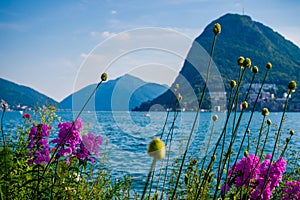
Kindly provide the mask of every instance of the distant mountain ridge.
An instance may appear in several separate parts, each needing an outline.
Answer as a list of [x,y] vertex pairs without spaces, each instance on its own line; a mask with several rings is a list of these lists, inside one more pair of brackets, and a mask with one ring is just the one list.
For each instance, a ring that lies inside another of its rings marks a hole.
[[[202,74],[206,72],[200,72],[196,68],[202,65],[207,66],[208,58],[201,58],[201,52],[197,46],[202,46],[208,52],[210,52],[213,39],[213,34],[212,29],[215,23],[221,24],[221,33],[217,38],[213,59],[222,77],[227,94],[229,93],[229,81],[236,78],[238,73],[237,58],[240,56],[249,57],[252,62],[252,66],[257,65],[259,68],[259,73],[254,82],[260,82],[265,72],[265,67],[267,62],[271,62],[273,67],[267,78],[266,83],[276,83],[278,88],[277,95],[282,95],[286,90],[288,82],[292,80],[299,82],[300,76],[300,48],[291,42],[287,40],[281,35],[259,22],[253,21],[250,16],[234,14],[225,14],[225,15],[211,22],[195,40],[189,52],[178,77],[177,77],[172,86],[172,89],[177,82],[180,86],[178,91],[183,95],[182,105],[189,110],[195,110],[198,104],[196,99],[192,93],[199,93],[202,89],[204,82]],[[174,95],[173,89],[167,91],[152,101],[143,103],[137,110],[148,110],[152,105],[159,104],[167,108],[172,95]],[[250,82],[251,72],[245,73],[245,79],[244,83]],[[210,109],[209,98],[206,97],[203,108]],[[192,87],[194,92],[188,91],[188,87]]]
[[29,87],[25,86],[19,85],[10,81],[0,78],[0,100],[4,100],[8,104],[10,109],[17,110],[30,110],[37,106],[40,106],[45,104],[46,102],[51,103],[57,103],[56,101],[37,91]]
[[[148,83],[136,77],[127,74],[114,80],[110,80],[101,84],[96,93],[94,97],[88,104],[85,110],[96,110],[105,111],[118,110],[122,111],[127,110],[131,110],[139,106],[143,102],[149,101],[155,98],[164,92],[168,89],[167,87],[159,84],[153,83]],[[80,110],[89,96],[95,88],[97,84],[93,84],[86,87],[70,95],[63,100],[58,105],[60,109],[76,110]]]

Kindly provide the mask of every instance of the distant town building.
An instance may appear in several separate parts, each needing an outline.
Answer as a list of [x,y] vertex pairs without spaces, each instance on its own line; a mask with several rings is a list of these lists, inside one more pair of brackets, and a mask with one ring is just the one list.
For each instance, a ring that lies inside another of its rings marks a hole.
[[[260,97],[259,95],[258,102],[270,102],[268,101],[273,100],[276,98],[276,94],[278,90],[276,84],[264,84],[261,90]],[[261,87],[261,84],[259,83],[253,83],[249,92],[249,102],[254,102],[256,99],[258,94]],[[246,83],[248,84],[244,84],[241,90],[242,93],[246,93],[247,92],[250,85],[250,83]]]

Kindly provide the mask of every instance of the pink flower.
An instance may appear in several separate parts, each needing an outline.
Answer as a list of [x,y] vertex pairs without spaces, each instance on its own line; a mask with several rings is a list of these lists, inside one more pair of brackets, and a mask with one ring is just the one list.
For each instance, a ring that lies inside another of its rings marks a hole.
[[228,174],[228,179],[225,192],[225,184],[223,185],[221,189],[223,194],[228,192],[231,187],[233,186],[240,187],[244,186],[247,187],[250,181],[254,178],[255,178],[257,173],[258,173],[260,165],[259,160],[259,158],[253,154],[250,154],[249,156],[242,158],[242,160],[236,163],[236,165],[232,167]]
[[100,149],[100,145],[102,145],[102,137],[100,136],[96,136],[95,138],[94,134],[90,133],[86,134],[88,135],[83,135],[82,137],[82,141],[84,145],[85,145],[89,152],[95,155],[95,157],[99,157],[98,152]]
[[82,121],[80,118],[75,121],[77,122],[71,122],[73,123],[67,122],[59,123],[58,125],[59,131],[58,138],[57,138],[51,141],[56,144],[55,148],[58,148],[57,154],[60,156],[66,156],[71,154],[75,154],[75,150],[78,143],[79,145],[80,139],[80,132],[82,128]]
[[285,183],[286,188],[283,189],[283,194],[284,196],[280,199],[285,200],[291,200],[289,199],[295,200],[300,199],[300,179],[297,181],[290,181]]
[[[286,169],[286,162],[283,158],[279,158],[276,162],[274,162],[270,165],[270,162],[271,156],[267,156],[266,160],[261,164],[255,183],[253,185],[253,189],[250,195],[252,199],[258,199],[259,197],[263,200],[268,199],[270,199],[272,195],[272,192],[282,179],[283,174]],[[268,173],[268,169],[269,165],[270,167],[269,174]],[[268,177],[266,179],[264,178],[268,175]]]
[[44,164],[50,161],[49,155],[50,153],[50,148],[48,142],[48,138],[50,131],[48,126],[44,124],[40,124],[36,126],[34,126],[30,129],[29,138],[29,142],[28,147],[30,151],[27,156],[33,157],[28,161],[29,165],[30,165],[34,163],[37,164]]

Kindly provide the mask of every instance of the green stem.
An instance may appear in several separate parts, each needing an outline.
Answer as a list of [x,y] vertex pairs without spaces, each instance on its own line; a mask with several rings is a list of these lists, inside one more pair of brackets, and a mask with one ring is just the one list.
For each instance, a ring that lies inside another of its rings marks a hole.
[[[163,193],[164,187],[166,180],[166,176],[168,168],[169,157],[170,157],[171,146],[173,135],[175,125],[175,121],[176,121],[178,115],[178,111],[176,111],[175,113],[174,111],[174,116],[172,124],[169,132],[168,133],[166,140],[166,148],[168,145],[168,139],[170,135],[169,151],[168,149],[167,156],[167,162],[165,172],[164,182],[162,190],[162,193]],[[158,191],[160,180],[160,178],[162,174],[162,168],[164,164],[164,160],[166,159],[163,159],[162,162],[160,169],[159,178],[158,176],[158,181],[156,189],[156,192],[155,193],[159,192]],[[162,194],[160,194],[162,195],[164,194]]]
[[[228,148],[228,152],[225,155],[224,162],[223,160],[223,165],[220,171],[220,174],[218,175],[216,189],[214,194],[214,198],[212,199],[215,199],[217,195],[218,189],[223,173],[227,160],[228,158],[228,162],[229,162],[230,162],[230,158],[232,147],[234,143],[235,138],[239,127],[239,125],[241,121],[244,111],[244,109],[243,108],[240,114],[239,118],[234,131]],[[228,163],[228,165],[231,164],[229,163]],[[219,166],[221,165],[220,163]],[[225,182],[226,184],[226,179]],[[226,189],[226,186],[225,187]]]
[[261,196],[267,184],[267,179],[269,175],[271,166],[274,158],[276,148],[280,133],[283,123],[285,114],[287,108],[288,102],[289,97],[291,93],[291,90],[288,90],[288,94],[286,98],[285,104],[282,116],[278,130],[278,133],[277,133],[275,142],[272,153],[272,156],[270,160],[270,164],[269,164],[267,173],[264,179],[264,184],[261,190],[260,194],[259,199],[261,199]]
[[262,136],[262,132],[265,120],[265,116],[263,116],[263,120],[261,126],[258,139],[255,153],[255,155],[256,157],[258,152],[261,136]]
[[[216,189],[214,195],[214,200],[218,191],[218,187],[221,179],[221,171],[222,161],[225,145],[226,135],[227,129],[227,125],[230,115],[232,111],[232,108],[238,98],[239,91],[242,80],[245,73],[246,68],[242,68],[242,72],[241,75],[239,75],[238,85],[236,90],[235,93],[234,97],[231,104],[230,109],[228,112],[227,120],[226,121],[223,131],[221,135],[221,137],[223,137],[222,147],[220,157],[218,168],[217,178],[217,182]],[[232,132],[232,136],[231,140],[232,142],[233,136],[234,135]],[[225,159],[224,164],[225,166],[226,161]],[[237,104],[235,108],[235,109],[237,108]],[[235,110],[235,114],[236,112],[237,110]],[[216,147],[217,149],[217,146]],[[226,156],[225,157],[226,159]]]
[[151,176],[150,186],[148,198],[150,200],[151,198],[151,192],[154,178],[155,170],[155,165]]
[[[234,171],[237,161],[241,152],[244,141],[247,134],[247,130],[249,130],[250,125],[252,121],[253,116],[255,109],[257,103],[262,90],[264,84],[269,70],[266,70],[261,86],[258,93],[256,97],[256,99],[252,108],[249,120],[247,126],[245,130],[244,135],[241,142],[238,152],[236,156],[235,162],[234,162],[232,171]],[[230,181],[232,177],[232,174],[229,179]],[[249,147],[249,140],[248,142],[248,149]]]
[[[67,134],[66,134],[57,146],[49,161],[44,169],[42,174],[41,176],[43,177],[51,162],[51,161],[54,157],[58,150],[63,144],[66,139],[70,135],[71,131],[73,128],[75,124],[75,123],[72,123],[71,127],[67,130]],[[97,90],[99,86],[100,86],[103,81],[101,80],[97,85],[90,95],[85,103],[77,115],[74,121],[74,122],[78,121],[77,120],[80,116],[83,111],[90,100]],[[40,183],[40,181],[39,180],[37,186],[38,187]]]
[[200,111],[200,109],[202,106],[202,104],[207,87],[209,75],[212,58],[216,41],[216,35],[215,33],[211,50],[210,57],[207,70],[206,78],[204,86],[201,97],[199,103],[194,121],[192,127],[187,143],[186,148],[184,153],[179,171],[176,182],[175,187],[172,194],[171,200],[173,200],[176,194],[176,192],[181,174],[185,160],[190,143],[195,127],[198,120],[198,116]]
[[282,152],[280,156],[281,159],[283,157],[285,152],[286,152],[288,145],[288,144],[291,139],[292,135],[290,135],[288,142],[287,141],[283,151]]
[[[234,101],[235,97],[236,99],[237,92],[235,92],[234,97],[229,108],[225,123],[224,127],[221,134],[220,135],[217,141],[214,149],[213,154],[214,155],[216,155],[217,148],[219,145],[223,136],[226,131],[229,120],[231,113]],[[197,194],[196,199],[198,199],[201,193],[201,189],[204,182],[204,179],[202,179],[200,186],[197,190],[198,190]],[[213,155],[211,159],[209,165],[210,166],[214,162],[213,157],[214,157]],[[207,170],[204,176],[205,177],[209,176],[208,175],[208,170]],[[240,86],[240,82],[238,82],[238,87],[237,85],[238,89]],[[200,176],[199,178],[201,178]]]
[[260,153],[259,160],[261,160],[261,158],[262,158],[265,147],[268,137],[268,136],[270,129],[270,125],[268,125],[268,129],[264,140],[263,146]]
[[153,159],[150,170],[149,171],[147,179],[143,192],[141,199],[142,200],[144,199],[148,186],[150,179],[152,175],[153,171],[155,167],[156,161],[157,160]]
[[[170,111],[170,109],[167,110],[167,114],[163,127],[162,132],[160,138],[161,139],[162,139],[165,129],[168,119]],[[173,104],[172,101],[173,103],[173,97],[174,97],[172,94],[171,99],[169,105],[171,108]]]

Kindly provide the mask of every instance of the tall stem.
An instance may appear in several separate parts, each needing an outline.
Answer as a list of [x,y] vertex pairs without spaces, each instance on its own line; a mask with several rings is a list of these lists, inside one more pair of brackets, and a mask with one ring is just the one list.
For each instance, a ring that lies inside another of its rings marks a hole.
[[148,186],[149,182],[151,177],[156,164],[156,160],[154,159],[153,159],[150,170],[149,171],[147,179],[143,192],[141,199],[142,200],[144,199]]
[[[167,173],[169,160],[171,148],[171,146],[173,135],[175,123],[178,115],[178,111],[176,111],[175,113],[174,111],[174,116],[172,124],[169,132],[166,139],[166,144],[165,142],[166,148],[169,144],[169,148],[167,154],[167,161],[165,171],[164,181],[162,189],[162,193],[163,193],[164,187],[166,181],[166,177]],[[160,178],[162,174],[162,169],[164,162],[164,158],[162,161],[162,164],[160,168],[160,174],[159,172],[158,182],[156,188],[156,192],[157,194],[158,190],[160,182]],[[169,138],[170,136],[170,141],[168,144]]]
[[263,198],[261,197],[264,190],[266,186],[268,181],[267,181],[270,171],[271,166],[274,158],[276,148],[280,133],[283,123],[285,114],[287,108],[288,102],[289,97],[291,93],[291,91],[289,88],[285,103],[283,112],[280,123],[278,130],[278,132],[276,136],[275,142],[272,153],[272,157],[270,159],[270,163],[268,167],[267,173],[264,179],[264,184],[261,190],[260,194],[259,199]]
[[261,159],[262,158],[266,143],[267,143],[268,135],[270,131],[270,125],[268,125],[268,129],[264,140],[263,146],[260,153],[259,158],[260,161]]
[[176,194],[176,192],[181,174],[185,160],[190,143],[198,118],[199,113],[202,106],[202,104],[207,87],[209,76],[210,68],[212,60],[213,52],[214,52],[214,48],[216,41],[216,35],[215,33],[212,46],[210,54],[210,57],[207,70],[205,83],[204,86],[199,103],[194,121],[192,127],[187,143],[186,148],[184,153],[179,171],[176,182],[175,187],[172,194],[171,200],[173,200]]
[[[252,121],[253,116],[255,109],[257,103],[262,90],[264,84],[269,70],[266,70],[261,86],[257,95],[253,106],[251,112],[249,120],[247,126],[245,130],[244,135],[241,142],[238,152],[236,156],[236,158],[234,162],[232,171],[234,171],[234,170],[236,166],[237,161],[241,152],[245,138],[247,134],[247,130],[249,130],[250,125]],[[230,181],[232,177],[232,173],[231,176],[230,175],[229,179]]]
[[[72,123],[71,127],[67,130],[67,134],[66,134],[57,146],[49,161],[45,167],[41,176],[42,177],[43,177],[50,164],[52,159],[53,159],[56,154],[58,150],[63,144],[66,139],[70,135],[71,131],[73,128],[75,124],[75,123]],[[83,111],[90,100],[97,90],[99,86],[100,86],[103,81],[102,79],[97,85],[90,95],[81,109],[77,115],[74,121],[74,122],[78,121],[77,120],[80,116]],[[37,186],[38,187],[40,183],[40,181],[39,179]]]

